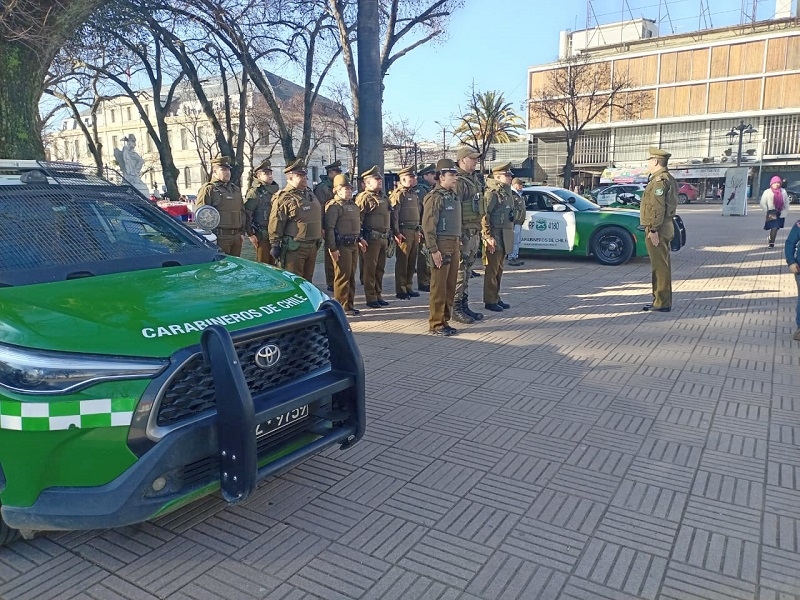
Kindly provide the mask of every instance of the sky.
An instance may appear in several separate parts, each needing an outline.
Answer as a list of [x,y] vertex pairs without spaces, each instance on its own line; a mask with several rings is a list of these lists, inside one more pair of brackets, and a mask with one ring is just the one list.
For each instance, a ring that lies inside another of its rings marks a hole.
[[[585,29],[587,18],[587,0],[464,0],[464,7],[452,14],[446,38],[417,48],[394,63],[384,81],[384,120],[405,118],[418,129],[421,138],[441,142],[443,133],[436,121],[450,127],[454,117],[464,105],[473,82],[477,91],[500,90],[524,120],[525,111],[522,106],[527,93],[527,69],[532,66],[557,60],[559,32],[565,29]],[[698,31],[702,4],[708,6],[712,27],[732,25],[741,22],[742,0],[661,0],[661,35]],[[625,20],[643,17],[658,21],[660,0],[592,0],[591,26],[620,21],[624,10]],[[769,19],[775,12],[775,0],[757,0],[758,19]],[[752,0],[746,0],[747,8],[752,11]]]

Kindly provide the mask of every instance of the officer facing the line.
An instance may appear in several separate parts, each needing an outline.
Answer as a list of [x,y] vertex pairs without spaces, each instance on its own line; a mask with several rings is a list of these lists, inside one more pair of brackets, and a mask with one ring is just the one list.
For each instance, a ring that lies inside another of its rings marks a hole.
[[421,236],[420,216],[420,202],[415,190],[416,182],[416,175],[413,165],[402,169],[398,172],[399,178],[399,184],[391,193],[389,198],[391,207],[391,231],[396,243],[395,287],[397,299],[408,299],[412,297],[418,297],[419,293],[413,290],[413,276],[416,269],[417,258]]
[[334,270],[334,298],[340,303],[347,314],[355,317],[361,313],[354,307],[355,275],[359,246],[364,251],[367,247],[361,236],[361,220],[359,208],[353,202],[352,187],[347,176],[340,174],[334,177],[333,182],[334,198],[327,203],[325,211],[325,224],[326,248],[332,259]]
[[311,282],[316,262],[317,251],[322,241],[322,206],[308,189],[306,167],[302,159],[297,159],[284,169],[287,179],[287,186],[274,196],[268,229],[271,248],[271,254],[276,261],[280,261],[283,268],[296,274]]
[[[339,159],[325,167],[326,174],[312,191],[320,202],[324,213],[327,203],[331,201],[334,197],[333,182],[334,177],[342,173],[341,164]],[[324,260],[326,283],[328,291],[333,291],[334,273],[333,265],[330,253],[326,251],[325,253]]]
[[455,194],[457,179],[457,170],[452,160],[442,159],[437,162],[439,179],[435,188],[425,196],[422,224],[424,242],[431,261],[431,288],[429,302],[429,332],[434,335],[449,336],[457,334],[457,330],[449,325],[449,321],[453,314],[453,306],[457,276],[459,271],[459,257],[461,250],[462,219],[461,210],[462,206]]
[[231,181],[231,158],[225,156],[212,159],[212,175],[211,180],[203,185],[198,192],[195,208],[205,205],[214,206],[220,213],[220,225],[212,231],[217,237],[217,244],[223,252],[237,257],[241,255],[243,237],[247,220],[240,188]]
[[653,302],[642,307],[646,311],[670,312],[672,300],[670,250],[670,243],[674,235],[673,218],[676,213],[678,200],[677,193],[678,187],[676,181],[667,168],[670,153],[652,146],[649,150],[650,157],[646,168],[650,174],[650,179],[643,193],[640,208],[640,224],[646,228],[646,246],[651,262]]
[[388,198],[383,194],[383,176],[378,167],[374,166],[360,175],[366,188],[356,196],[355,203],[359,206],[362,224],[362,235],[367,242],[368,246],[363,258],[363,283],[367,306],[371,308],[378,308],[390,305],[382,297],[382,282],[385,269],[386,255],[390,233],[390,210]]
[[500,299],[500,285],[503,272],[504,259],[513,247],[515,210],[514,201],[515,193],[510,186],[513,176],[510,170],[510,162],[496,167],[492,169],[493,179],[487,180],[482,207],[482,238],[484,245],[483,261],[486,266],[484,281],[483,297],[486,309],[496,312],[500,312],[511,307]]
[[255,168],[255,183],[250,189],[247,194],[244,206],[248,217],[249,225],[249,238],[256,250],[257,261],[263,263],[274,265],[275,261],[270,252],[268,228],[273,195],[280,189],[273,179],[273,173],[270,160],[266,159]]

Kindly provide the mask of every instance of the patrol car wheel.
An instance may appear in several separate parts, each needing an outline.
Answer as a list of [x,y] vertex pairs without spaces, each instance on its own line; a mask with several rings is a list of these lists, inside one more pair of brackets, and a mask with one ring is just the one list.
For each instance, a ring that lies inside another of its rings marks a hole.
[[689,203],[689,199],[688,195],[682,193],[678,195],[678,203],[681,204],[687,204]]
[[591,246],[592,252],[599,263],[606,265],[619,265],[625,263],[632,257],[634,249],[634,241],[630,233],[623,228],[613,226],[604,228],[595,234]]
[[0,516],[0,547],[4,546],[9,544],[15,540],[20,536],[20,532],[18,530],[8,527]]

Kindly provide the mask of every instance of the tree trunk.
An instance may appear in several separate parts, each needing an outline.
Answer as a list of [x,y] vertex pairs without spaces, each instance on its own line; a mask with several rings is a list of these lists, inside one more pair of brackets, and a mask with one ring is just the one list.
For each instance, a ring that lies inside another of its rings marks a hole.
[[44,159],[45,155],[39,127],[39,116],[38,105],[43,89],[44,76],[46,69],[37,53],[22,44],[0,38],[0,71],[3,80],[0,86],[0,159]]
[[358,62],[358,145],[358,154],[359,174],[376,164],[383,170],[382,127],[382,86],[380,64],[380,38],[378,0],[358,0],[358,23],[357,40]]
[[571,180],[573,167],[575,143],[575,140],[570,140],[568,136],[567,141],[566,157],[564,166],[562,186],[566,189],[571,189]]

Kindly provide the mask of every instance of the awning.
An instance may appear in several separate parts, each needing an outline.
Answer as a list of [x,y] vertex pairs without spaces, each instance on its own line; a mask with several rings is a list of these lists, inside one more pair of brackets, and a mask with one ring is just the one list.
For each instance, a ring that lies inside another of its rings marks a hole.
[[635,167],[633,168],[606,168],[602,173],[600,177],[600,183],[647,183],[649,175],[644,167]]
[[722,166],[701,166],[690,168],[671,167],[670,172],[676,179],[681,180],[701,179],[712,178],[724,178],[727,170],[736,164],[729,164]]

